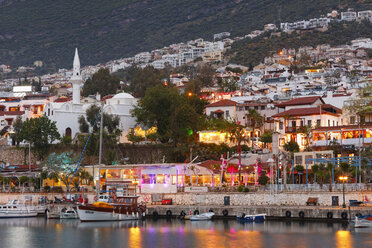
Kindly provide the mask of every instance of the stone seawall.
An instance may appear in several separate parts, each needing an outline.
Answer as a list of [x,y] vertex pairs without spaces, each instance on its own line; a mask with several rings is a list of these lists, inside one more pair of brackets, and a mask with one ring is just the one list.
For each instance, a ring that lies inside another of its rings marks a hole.
[[[332,196],[338,196],[338,202],[341,206],[343,202],[343,197],[342,192],[288,192],[275,194],[265,193],[215,193],[209,192],[207,193],[188,193],[166,194],[139,194],[139,202],[144,202],[148,205],[160,204],[161,199],[172,199],[173,205],[182,205],[186,206],[193,205],[202,205],[206,206],[211,205],[224,205],[224,197],[229,196],[229,206],[304,206],[309,197],[317,197],[320,206],[332,206]],[[37,203],[37,199],[42,196],[47,196],[51,201],[55,197],[62,198],[64,194],[52,193],[30,194],[8,193],[0,193],[0,204],[6,203],[10,199],[29,197],[32,197],[33,203]],[[372,191],[366,191],[364,192],[349,192],[345,193],[345,199],[347,206],[350,200],[364,201],[366,196],[368,200],[372,200]],[[90,203],[94,201],[95,194],[91,193],[86,194]]]
[[[146,194],[139,194],[139,202],[145,202],[148,204],[155,204],[157,203],[152,201],[158,201],[161,199],[172,199],[173,205],[224,205],[224,200],[225,196],[229,196],[229,202],[231,206],[242,206],[246,205],[263,206],[298,206],[305,205],[309,197],[317,197],[320,206],[332,206],[332,196],[338,196],[338,202],[341,206],[343,202],[343,196],[342,192],[290,192],[273,194],[267,193],[215,193],[209,192],[207,193],[184,193],[156,195]],[[345,199],[347,205],[350,200],[364,201],[366,196],[368,200],[372,200],[372,191],[366,192],[349,192],[345,193]]]

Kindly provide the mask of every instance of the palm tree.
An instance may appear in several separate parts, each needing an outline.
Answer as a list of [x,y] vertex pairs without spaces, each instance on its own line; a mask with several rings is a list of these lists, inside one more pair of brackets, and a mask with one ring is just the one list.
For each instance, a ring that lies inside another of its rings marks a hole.
[[247,123],[250,128],[252,128],[251,142],[252,142],[251,146],[251,150],[253,150],[254,140],[254,135],[256,128],[261,127],[264,123],[264,117],[260,115],[256,109],[249,109],[247,115],[246,113],[246,118],[248,121],[248,123]]
[[241,144],[246,142],[247,141],[248,141],[246,136],[245,135],[245,131],[244,126],[243,126],[236,122],[232,122],[229,127],[230,139],[231,142],[235,143],[238,149],[239,159],[239,169],[238,167],[239,173],[239,182],[241,182]]

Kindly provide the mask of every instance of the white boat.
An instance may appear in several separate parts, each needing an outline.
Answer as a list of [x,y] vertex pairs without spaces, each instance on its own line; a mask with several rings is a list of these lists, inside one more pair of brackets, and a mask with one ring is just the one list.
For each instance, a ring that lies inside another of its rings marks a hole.
[[212,212],[207,212],[205,213],[204,213],[196,215],[190,215],[189,218],[191,221],[198,221],[207,220],[211,220],[212,218],[215,214]]
[[356,216],[354,222],[354,226],[355,228],[372,227],[372,215],[367,215],[365,216]]
[[70,208],[66,209],[62,209],[62,211],[60,213],[60,219],[78,219],[78,214],[73,208]]
[[19,218],[32,217],[36,217],[38,213],[32,206],[25,205],[24,203],[20,203],[19,200],[15,199],[14,200],[10,200],[4,205],[0,205],[0,218]]

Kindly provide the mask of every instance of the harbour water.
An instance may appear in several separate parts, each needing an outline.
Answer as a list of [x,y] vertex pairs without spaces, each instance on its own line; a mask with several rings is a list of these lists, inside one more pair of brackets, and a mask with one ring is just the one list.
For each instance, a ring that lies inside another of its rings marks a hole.
[[196,248],[239,247],[249,247],[253,248],[270,247],[280,248],[295,247],[309,247],[313,248],[328,247],[346,248],[351,247],[372,247],[372,229],[355,229],[348,225],[340,223],[292,222],[269,221],[264,223],[239,223],[233,220],[223,220],[196,222],[163,219],[155,220],[111,222],[82,223],[78,220],[46,220],[42,218],[29,218],[25,219],[0,219],[0,247],[12,248],[61,247],[72,248],[97,247],[161,247],[182,248],[191,247]]

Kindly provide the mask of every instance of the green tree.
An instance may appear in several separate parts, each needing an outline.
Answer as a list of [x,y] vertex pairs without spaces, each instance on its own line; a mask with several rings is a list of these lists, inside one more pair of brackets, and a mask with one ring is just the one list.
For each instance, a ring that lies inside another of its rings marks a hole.
[[60,134],[59,134],[55,123],[50,120],[45,116],[41,116],[43,117],[37,118],[28,119],[23,123],[20,135],[20,140],[24,141],[29,142],[36,151],[37,151],[39,158],[43,158],[47,153],[49,149],[51,143],[55,141],[60,139]]
[[132,113],[136,118],[137,122],[145,126],[150,127],[156,126],[161,142],[167,142],[171,139],[176,144],[179,142],[184,142],[190,139],[196,133],[199,121],[200,115],[196,112],[198,108],[195,108],[194,100],[194,96],[189,97],[185,95],[181,95],[176,88],[159,86],[157,86],[147,89],[145,97],[140,100],[138,106],[135,107]]
[[263,124],[264,126],[264,117],[260,115],[256,109],[249,109],[247,115],[246,113],[247,126],[251,128],[252,129],[251,142],[251,150],[253,150],[254,142],[254,134],[257,128],[262,126]]
[[80,116],[78,120],[79,126],[79,131],[82,133],[88,133],[89,131],[89,125],[86,121],[84,116]]
[[197,78],[201,83],[203,87],[209,87],[213,86],[214,82],[214,79],[215,71],[212,67],[207,64],[205,64],[198,68],[198,74]]
[[49,178],[57,182],[61,180],[64,184],[66,187],[68,193],[69,191],[72,180],[75,176],[74,174],[77,164],[77,159],[73,157],[72,153],[63,153],[59,154],[53,153],[48,156],[46,160],[43,161],[43,166],[46,167],[46,170],[48,174],[48,178]]
[[295,170],[298,172],[299,176],[299,184],[301,184],[301,178],[300,173],[301,175],[304,171],[305,170],[304,166],[299,164],[300,165],[296,165],[295,167]]
[[12,138],[18,147],[19,144],[22,140],[21,132],[23,124],[22,118],[19,115],[14,122],[13,125],[13,130],[15,132],[11,134],[11,138]]
[[269,183],[269,178],[266,174],[265,172],[261,172],[261,174],[258,179],[258,183],[263,186],[267,185],[268,181]]
[[264,142],[264,147],[267,147],[267,144],[272,143],[272,132],[266,132],[262,134],[259,139],[263,144]]
[[285,150],[290,152],[292,153],[299,152],[299,147],[298,143],[292,140],[284,144],[284,148]]
[[110,74],[109,70],[106,67],[105,69],[101,69],[97,72],[90,78],[85,81],[83,88],[82,94],[83,96],[94,95],[98,92],[101,96],[102,97],[107,96],[105,95],[115,94],[117,91],[120,85],[120,79],[115,76]]

